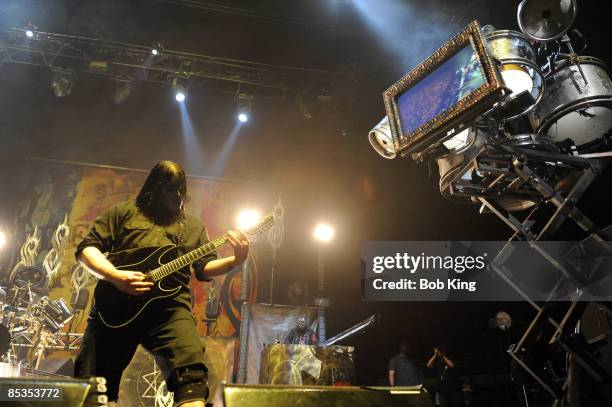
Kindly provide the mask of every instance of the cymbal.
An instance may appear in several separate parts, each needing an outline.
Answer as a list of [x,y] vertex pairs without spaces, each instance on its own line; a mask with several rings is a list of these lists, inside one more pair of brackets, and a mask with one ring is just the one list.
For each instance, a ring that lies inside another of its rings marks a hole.
[[14,278],[14,284],[18,286],[25,286],[29,283],[32,285],[40,284],[43,280],[44,276],[44,271],[41,267],[37,266],[26,266],[16,270]]
[[517,16],[519,27],[524,34],[535,40],[544,42],[556,39],[566,33],[573,23],[576,17],[577,9],[575,0],[523,0],[520,4],[518,8]]

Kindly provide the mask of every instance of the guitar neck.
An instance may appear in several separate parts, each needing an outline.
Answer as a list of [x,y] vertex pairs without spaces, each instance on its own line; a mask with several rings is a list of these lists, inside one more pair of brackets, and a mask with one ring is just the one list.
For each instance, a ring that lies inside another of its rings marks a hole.
[[177,258],[150,272],[148,276],[151,281],[156,282],[172,274],[214,251],[219,247],[225,244],[228,240],[228,235],[227,233],[196,249]]

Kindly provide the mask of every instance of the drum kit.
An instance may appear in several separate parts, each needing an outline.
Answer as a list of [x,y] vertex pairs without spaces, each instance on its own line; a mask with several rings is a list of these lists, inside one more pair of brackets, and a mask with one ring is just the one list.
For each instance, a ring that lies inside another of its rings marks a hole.
[[7,286],[0,288],[0,292],[5,294],[0,296],[0,360],[4,366],[3,371],[8,371],[5,367],[16,367],[12,371],[20,371],[20,367],[37,369],[42,359],[51,346],[59,342],[56,337],[60,335],[60,330],[74,315],[63,299],[49,300],[49,289],[41,288],[40,279],[41,271],[35,267],[25,267],[18,270]]
[[[492,205],[506,213],[525,210],[546,199],[532,182],[520,176],[515,169],[515,158],[520,155],[529,157],[529,167],[555,191],[564,193],[571,190],[578,178],[571,173],[593,166],[586,158],[612,155],[612,81],[606,64],[594,57],[577,55],[586,48],[586,41],[577,30],[570,31],[578,10],[575,0],[522,0],[517,15],[520,31],[498,30],[488,24],[481,28],[489,54],[496,64],[508,95],[469,127],[442,142],[445,148],[411,157],[417,161],[432,160],[437,162],[440,176],[439,187],[442,196],[454,202],[483,204],[482,211],[490,211]],[[387,115],[369,133],[370,143],[377,153],[388,159],[400,156]]]
[[[413,159],[418,162],[429,160],[437,162],[440,176],[439,187],[442,196],[456,203],[481,204],[481,212],[493,213],[514,231],[511,240],[525,240],[541,254],[547,254],[536,242],[553,238],[565,220],[570,219],[584,231],[608,253],[612,250],[608,229],[602,230],[579,209],[577,204],[588,188],[612,161],[612,81],[607,66],[598,58],[579,55],[586,47],[586,41],[577,30],[570,30],[577,13],[576,0],[522,0],[517,15],[520,31],[498,30],[489,25],[480,28],[488,54],[493,60],[507,90],[493,106],[473,120],[466,116],[465,128],[457,126],[434,134],[431,144],[411,151]],[[577,290],[576,296],[559,322],[541,317],[550,313],[551,302],[541,305],[530,299],[503,271],[506,247],[489,263],[493,270],[529,301],[538,313],[519,342],[508,351],[513,360],[550,394],[556,403],[561,401],[571,382],[569,372],[562,387],[551,378],[539,373],[521,354],[541,325],[552,321],[556,331],[548,344],[562,350],[582,367],[594,384],[612,383],[612,374],[604,369],[601,362],[590,356],[594,349],[571,342],[573,334],[581,332],[578,321],[588,302],[581,300],[582,290]],[[387,116],[370,131],[369,140],[376,152],[388,160],[406,154],[405,146],[398,142],[398,126],[394,124],[394,104],[386,103]],[[547,217],[544,222],[534,220],[537,210],[547,204],[555,205],[555,211],[541,212]],[[551,270],[560,266],[555,262],[551,262]],[[387,91],[384,95],[396,96],[393,92]],[[410,79],[412,72],[404,77]]]
[[568,32],[575,18],[577,8],[574,0],[523,0],[518,9],[519,32],[510,30],[497,30],[491,26],[481,28],[487,41],[489,52],[496,62],[505,84],[512,92],[505,103],[518,105],[509,111],[500,111],[482,119],[479,123],[443,143],[449,152],[436,157],[440,176],[439,189],[444,197],[455,202],[480,204],[486,198],[508,212],[521,211],[533,206],[542,200],[541,193],[513,171],[512,155],[527,153],[533,170],[557,191],[566,192],[572,187],[572,171],[584,169],[586,163],[571,159],[583,157],[590,153],[609,154],[612,138],[612,82],[607,66],[595,57],[577,55],[572,44],[583,37],[574,29],[572,40]]

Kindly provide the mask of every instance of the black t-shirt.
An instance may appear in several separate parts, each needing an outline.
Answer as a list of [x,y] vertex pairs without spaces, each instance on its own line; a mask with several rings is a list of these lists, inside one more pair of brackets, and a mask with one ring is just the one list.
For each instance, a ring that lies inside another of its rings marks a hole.
[[422,382],[419,372],[414,362],[402,354],[398,354],[390,359],[388,369],[394,371],[394,386],[413,386],[421,384]]
[[454,368],[449,367],[444,361],[442,357],[437,357],[434,362],[433,369],[436,375],[437,390],[439,393],[446,394],[454,393],[459,391],[459,381]]
[[[91,246],[97,247],[102,253],[109,253],[109,259],[123,253],[127,254],[141,248],[152,248],[172,244],[179,246],[179,256],[208,243],[209,239],[206,229],[199,219],[189,215],[169,226],[161,226],[156,224],[148,218],[139,210],[134,201],[127,201],[116,204],[96,219],[88,233],[78,245],[76,251],[77,258],[82,250],[86,247]],[[186,267],[167,278],[176,278],[182,287],[178,296],[168,300],[166,306],[172,306],[177,305],[191,310],[191,291],[189,286],[191,271],[202,270],[209,261],[217,258],[217,252],[213,252],[191,264],[191,267]],[[94,311],[90,315],[95,316]]]

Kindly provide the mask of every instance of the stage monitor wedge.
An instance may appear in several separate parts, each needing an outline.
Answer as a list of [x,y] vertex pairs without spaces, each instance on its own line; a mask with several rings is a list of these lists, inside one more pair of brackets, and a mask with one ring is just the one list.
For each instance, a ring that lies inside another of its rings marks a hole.
[[471,125],[481,115],[503,99],[507,91],[494,61],[488,51],[479,23],[475,20],[462,31],[444,44],[428,58],[390,87],[383,94],[386,112],[389,120],[395,150],[401,157],[412,153],[412,158],[419,161],[430,152],[441,146],[442,142],[453,137]]
[[255,406],[278,407],[294,406],[313,407],[418,407],[432,407],[430,395],[420,386],[411,387],[371,388],[332,386],[292,386],[270,385],[228,385],[224,385],[213,405],[216,407],[250,407]]
[[93,377],[89,379],[63,378],[13,377],[2,377],[0,381],[0,406],[23,407],[101,407],[106,405],[108,401],[106,394],[106,380],[101,377]]

